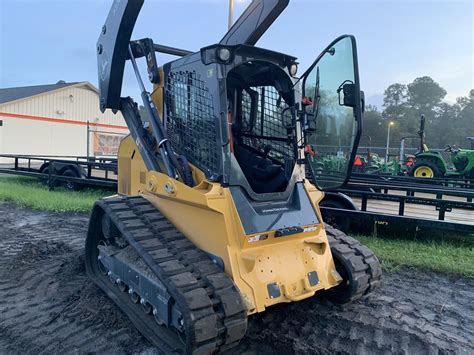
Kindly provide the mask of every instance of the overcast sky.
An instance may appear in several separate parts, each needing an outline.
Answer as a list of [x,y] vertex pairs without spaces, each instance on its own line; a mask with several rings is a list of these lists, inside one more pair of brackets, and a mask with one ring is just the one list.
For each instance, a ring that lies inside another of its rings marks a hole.
[[[452,102],[459,96],[465,96],[474,86],[474,0],[332,0],[291,0],[287,9],[256,45],[294,55],[299,58],[301,74],[331,40],[343,33],[355,34],[358,43],[361,83],[369,102],[380,106],[383,90],[394,81],[406,84],[419,76],[429,75],[448,91],[447,101]],[[89,81],[97,86],[95,44],[101,27],[113,0],[0,0],[0,88],[54,83],[59,80],[72,81]],[[135,29],[133,38],[151,37],[158,43],[194,50],[218,42],[226,31],[228,0],[146,0]],[[123,95],[138,94],[133,76],[128,70],[124,84]],[[236,0],[236,16],[250,1]],[[159,56],[161,62],[168,61],[171,57]]]

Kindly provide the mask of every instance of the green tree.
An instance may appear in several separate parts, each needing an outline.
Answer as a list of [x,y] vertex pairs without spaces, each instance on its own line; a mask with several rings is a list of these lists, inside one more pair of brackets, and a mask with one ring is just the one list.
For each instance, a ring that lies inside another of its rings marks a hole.
[[[405,85],[396,83],[389,86],[384,92],[384,110],[380,114],[376,109],[368,108],[365,115],[364,128],[364,134],[372,136],[372,146],[382,146],[386,139],[388,121],[395,121],[391,129],[391,148],[398,147],[401,137],[415,136],[420,126],[420,113],[426,114],[426,124],[425,129],[427,141],[430,148],[442,148],[449,144],[468,148],[470,144],[466,137],[474,136],[474,90],[471,90],[467,96],[458,98],[456,104],[452,105],[443,101],[447,91],[431,78],[426,76],[416,78],[412,83]],[[416,140],[409,140],[409,145],[416,145]]]
[[474,137],[474,89],[469,91],[469,95],[465,97],[461,97],[457,99],[456,107],[458,111],[458,115],[457,119],[461,132],[459,139],[460,139],[459,145],[466,148],[470,148],[470,144],[465,137]]
[[384,103],[383,105],[385,108],[382,114],[384,118],[394,120],[394,119],[398,120],[403,118],[406,114],[407,90],[406,85],[396,83],[389,86],[384,92]]
[[[449,105],[441,102],[446,95],[446,91],[436,82],[430,76],[417,77],[412,83],[406,85],[406,92],[403,91],[404,86],[399,84],[393,84],[388,92],[392,96],[391,100],[388,98],[392,105],[385,108],[383,116],[391,120],[395,120],[395,125],[393,131],[393,146],[396,146],[402,137],[411,136],[415,136],[420,126],[420,114],[425,114],[427,120],[426,129],[427,137],[432,146],[440,147],[441,143],[448,139],[453,131],[453,129],[450,130],[450,134],[444,134],[444,139],[441,138],[442,132],[452,125],[455,114]],[[398,106],[394,106],[395,100],[400,97],[402,102]],[[443,120],[442,125],[438,120]]]
[[394,106],[397,107],[404,104],[406,102],[407,94],[407,86],[402,84],[396,83],[391,85],[385,90],[384,95],[384,102],[383,106],[386,107]]
[[408,105],[418,111],[426,114],[437,109],[448,92],[430,77],[426,76],[417,78],[407,86],[407,91]]
[[439,104],[436,115],[431,117],[428,115],[425,130],[427,139],[426,140],[429,147],[442,148],[449,144],[454,144],[459,145],[459,137],[461,134],[461,129],[457,115],[458,111],[455,106],[444,102]]
[[363,131],[361,139],[361,145],[365,146],[369,145],[370,141],[374,144],[379,144],[384,141],[385,135],[381,128],[386,121],[382,116],[382,113],[378,111],[377,106],[367,105],[364,115],[363,124]]
[[460,97],[458,97],[456,101],[456,106],[458,107],[460,116],[470,116],[474,121],[474,89],[470,91],[468,96]]

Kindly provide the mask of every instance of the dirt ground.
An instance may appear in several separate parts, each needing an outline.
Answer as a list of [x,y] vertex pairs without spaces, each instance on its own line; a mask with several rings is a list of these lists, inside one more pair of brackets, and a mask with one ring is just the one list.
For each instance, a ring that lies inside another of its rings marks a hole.
[[[0,354],[102,353],[125,354],[155,354],[156,352],[112,302],[95,286],[89,283],[85,273],[82,253],[88,218],[85,214],[57,214],[18,209],[10,204],[0,204]],[[474,280],[406,269],[395,273],[384,273],[382,286],[371,298],[342,307],[330,304],[317,298],[297,303],[275,306],[262,314],[250,317],[247,336],[232,354],[293,353],[327,354],[331,353],[386,354],[390,353],[421,354],[474,353]]]

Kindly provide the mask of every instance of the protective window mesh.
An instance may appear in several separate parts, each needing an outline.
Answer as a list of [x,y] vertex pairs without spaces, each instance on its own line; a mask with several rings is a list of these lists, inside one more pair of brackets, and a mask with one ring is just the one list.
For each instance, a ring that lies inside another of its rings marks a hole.
[[[263,153],[266,145],[272,146],[268,156],[284,165],[285,159],[295,159],[294,146],[287,141],[278,141],[273,139],[269,139],[270,137],[287,139],[287,131],[284,123],[291,123],[291,111],[287,109],[282,117],[283,110],[287,108],[288,106],[273,86],[261,86],[250,88],[258,93],[258,100],[256,116],[253,126],[251,120],[251,107],[252,103],[251,96],[244,90],[242,93],[242,126],[244,133],[242,136],[242,142],[246,145]],[[253,135],[262,137],[252,137]]]
[[207,169],[209,172],[217,174],[220,166],[219,161],[220,149],[217,140],[216,128],[217,123],[214,114],[213,99],[204,81],[200,80],[199,76],[195,72],[183,71],[178,72],[171,72],[168,76],[165,90],[166,104],[166,116],[165,121],[167,133],[170,141],[175,151],[186,156],[188,160],[201,168]]

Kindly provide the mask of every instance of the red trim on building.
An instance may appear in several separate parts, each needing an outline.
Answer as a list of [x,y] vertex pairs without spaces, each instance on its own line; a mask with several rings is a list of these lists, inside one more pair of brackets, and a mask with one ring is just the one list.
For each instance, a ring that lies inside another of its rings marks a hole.
[[[75,120],[70,120],[55,118],[44,117],[10,113],[0,112],[0,116],[12,118],[32,120],[49,122],[60,123],[79,125],[87,126],[87,122]],[[124,129],[128,129],[128,127],[126,126],[115,125],[98,123],[93,123],[89,122],[89,126],[109,128]]]

